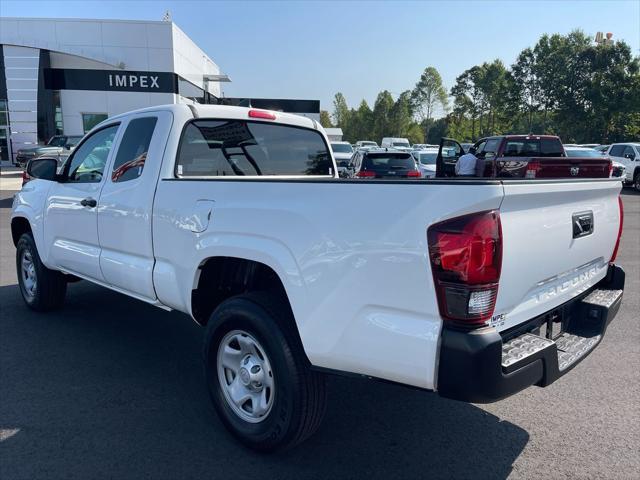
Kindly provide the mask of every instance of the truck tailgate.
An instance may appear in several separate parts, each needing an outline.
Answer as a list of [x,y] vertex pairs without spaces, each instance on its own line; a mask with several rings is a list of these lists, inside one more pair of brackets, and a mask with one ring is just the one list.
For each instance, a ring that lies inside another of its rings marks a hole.
[[539,162],[540,167],[536,174],[535,178],[571,178],[575,177],[582,178],[608,178],[610,175],[610,168],[611,162],[609,158],[573,157],[554,157],[550,158],[532,158],[531,162]]
[[[503,183],[505,196],[500,209],[503,239],[502,271],[492,324],[501,331],[512,327],[555,308],[591,287],[604,277],[617,239],[619,224],[619,209],[618,198],[621,187],[619,181],[596,180],[586,181],[516,181]],[[581,222],[581,229],[577,224],[574,232],[574,222]],[[590,233],[588,228],[590,220],[593,228]]]

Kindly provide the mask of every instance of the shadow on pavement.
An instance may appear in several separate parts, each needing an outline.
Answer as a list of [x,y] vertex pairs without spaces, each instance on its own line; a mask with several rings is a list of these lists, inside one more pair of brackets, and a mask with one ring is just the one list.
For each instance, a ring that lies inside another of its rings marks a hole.
[[0,442],[0,477],[7,480],[14,478],[228,478],[383,478],[505,478],[530,438],[527,432],[472,405],[444,400],[433,394],[366,380],[329,377],[329,409],[319,432],[300,447],[280,455],[258,455],[238,445],[226,432],[210,407],[201,372],[200,352],[203,330],[182,314],[165,312],[121,295],[83,282],[70,285],[65,310],[47,315],[34,313],[24,308],[16,285],[0,287],[0,429],[14,434]]

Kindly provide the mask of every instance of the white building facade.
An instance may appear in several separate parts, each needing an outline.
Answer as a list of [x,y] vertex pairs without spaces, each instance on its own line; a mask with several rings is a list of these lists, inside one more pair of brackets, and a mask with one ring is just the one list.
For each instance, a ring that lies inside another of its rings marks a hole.
[[81,135],[107,117],[139,108],[162,104],[181,103],[217,103],[220,93],[221,69],[189,37],[170,21],[142,21],[63,19],[0,18],[0,159],[3,165],[13,163],[18,149],[45,142],[54,135]]

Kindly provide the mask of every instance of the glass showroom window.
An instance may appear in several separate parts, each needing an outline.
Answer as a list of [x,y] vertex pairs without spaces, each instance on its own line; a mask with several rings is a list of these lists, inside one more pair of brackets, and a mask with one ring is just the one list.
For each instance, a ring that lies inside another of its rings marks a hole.
[[108,117],[106,113],[83,113],[82,118],[84,133],[88,132],[95,126],[101,122],[107,119]]
[[0,101],[0,126],[8,126],[8,110],[7,101],[3,99],[1,100]]
[[54,118],[55,135],[63,135],[63,121],[60,96],[60,91],[53,91]]

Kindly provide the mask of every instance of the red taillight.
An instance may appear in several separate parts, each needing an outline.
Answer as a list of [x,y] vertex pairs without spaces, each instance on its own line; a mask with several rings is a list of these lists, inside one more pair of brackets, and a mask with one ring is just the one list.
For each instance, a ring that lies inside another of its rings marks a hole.
[[494,210],[462,216],[432,225],[427,232],[430,259],[438,301],[441,316],[446,320],[466,326],[483,326],[493,314],[497,295],[502,259],[502,235],[499,211]]
[[256,118],[272,120],[276,120],[276,115],[273,113],[268,111],[260,110],[249,110],[248,115],[248,116],[252,118]]
[[610,177],[612,176],[613,168],[613,163],[610,159],[609,161],[608,166],[608,177]]
[[373,171],[360,170],[356,175],[356,177],[363,178],[372,178],[376,177],[376,173]]
[[420,172],[416,170],[413,170],[408,172],[407,177],[421,177],[421,173]]
[[614,262],[617,256],[619,246],[623,229],[623,217],[624,219],[623,205],[621,197],[619,195],[618,199],[619,209],[619,226],[618,233],[616,241],[613,252],[611,257],[610,262]]
[[528,163],[525,174],[525,178],[536,178],[537,174],[540,170],[541,169],[541,165],[539,161],[535,160],[533,160]]

